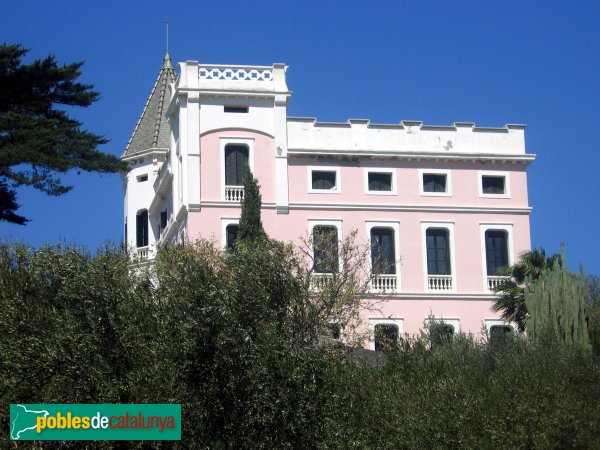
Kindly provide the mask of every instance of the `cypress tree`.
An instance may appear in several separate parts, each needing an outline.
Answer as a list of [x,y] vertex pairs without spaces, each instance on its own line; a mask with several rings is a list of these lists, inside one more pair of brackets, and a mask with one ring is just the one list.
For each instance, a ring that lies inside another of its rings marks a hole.
[[247,167],[244,179],[244,196],[242,204],[242,211],[239,226],[239,230],[238,239],[248,241],[254,241],[266,237],[261,220],[261,200],[260,187],[257,180]]

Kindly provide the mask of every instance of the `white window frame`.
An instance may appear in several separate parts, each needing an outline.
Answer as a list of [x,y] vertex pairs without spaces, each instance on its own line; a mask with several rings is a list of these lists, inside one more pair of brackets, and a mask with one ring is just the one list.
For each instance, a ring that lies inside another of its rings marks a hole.
[[232,225],[238,225],[239,227],[240,218],[222,218],[221,221],[221,248],[226,250],[227,246],[227,226]]
[[428,327],[431,323],[440,322],[453,326],[454,330],[454,337],[461,332],[460,322],[460,318],[456,317],[445,317],[441,316],[439,317],[435,316],[433,317],[428,317],[424,319],[424,327]]
[[[340,167],[336,166],[307,166],[308,180],[308,192],[310,193],[341,194],[341,180]],[[316,171],[321,172],[334,172],[336,175],[336,183],[334,189],[312,189],[312,173]]]
[[513,224],[507,223],[480,223],[480,240],[482,260],[483,286],[484,292],[491,292],[488,287],[487,261],[485,235],[486,231],[491,230],[505,231],[507,233],[508,261],[510,266],[514,265],[513,228]]
[[248,164],[251,172],[254,173],[254,138],[221,137],[219,140],[220,150],[220,158],[221,198],[224,202],[226,200],[225,195],[225,147],[230,144],[239,145],[245,145],[248,149]]
[[[340,219],[308,219],[308,228],[309,238],[312,243],[313,235],[313,230],[315,226],[331,226],[335,227],[337,231],[338,243],[338,260],[339,272],[343,272],[343,264],[339,254],[343,242],[342,225],[343,221]],[[310,255],[314,262],[314,254],[313,249],[311,244]]]
[[494,318],[490,318],[488,319],[484,319],[484,324],[487,331],[488,337],[491,335],[491,327],[494,326],[511,326],[516,334],[518,331],[516,324],[517,323],[511,322],[507,322],[501,319]]
[[400,340],[404,335],[404,318],[395,317],[393,318],[369,318],[369,349],[375,351],[375,325],[394,325],[398,327],[398,339]]
[[[396,178],[396,169],[376,168],[364,168],[364,190],[365,194],[370,195],[397,195]],[[383,173],[391,175],[391,191],[384,191],[370,190],[368,181],[369,173]]]
[[454,229],[455,225],[454,222],[432,221],[422,221],[421,224],[422,248],[424,281],[424,292],[430,293],[435,295],[437,293],[428,289],[428,275],[427,260],[427,244],[426,233],[428,228],[444,228],[448,230],[450,250],[451,278],[452,276],[452,289],[447,291],[441,291],[440,294],[457,292],[457,272],[455,252],[455,242]]
[[[401,264],[400,249],[399,230],[400,222],[394,221],[365,221],[367,241],[368,240],[370,249],[371,243],[371,232],[372,228],[391,228],[394,232],[394,247],[396,260],[395,263],[396,273],[395,271],[396,279],[396,291],[401,293],[401,275],[400,266]],[[369,252],[369,268],[371,274],[373,269],[372,264],[371,255]]]
[[[479,196],[482,198],[511,198],[510,189],[510,181],[509,172],[491,171],[478,171],[478,180]],[[504,194],[487,194],[483,193],[483,176],[504,177],[504,186],[505,190]]]
[[[419,169],[419,177],[420,195],[425,196],[443,197],[447,197],[452,196],[452,189],[451,170],[447,169]],[[424,182],[423,177],[425,174],[440,175],[446,175],[446,192],[428,192],[424,191]]]

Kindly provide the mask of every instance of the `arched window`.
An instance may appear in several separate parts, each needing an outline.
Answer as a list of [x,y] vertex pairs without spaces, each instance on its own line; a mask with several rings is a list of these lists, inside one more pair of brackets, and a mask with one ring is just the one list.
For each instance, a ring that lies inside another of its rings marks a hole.
[[398,341],[399,333],[398,326],[393,324],[377,324],[374,328],[375,351],[389,351],[398,345]]
[[148,210],[142,210],[137,213],[136,220],[136,244],[138,248],[148,246],[148,227],[149,229]]
[[447,229],[437,228],[429,228],[426,232],[427,260],[427,269],[429,275],[451,275],[450,253],[449,242],[449,234]]
[[500,269],[509,265],[508,254],[508,239],[507,232],[503,230],[487,230],[485,233],[486,261],[487,273],[488,276],[498,275]]
[[371,252],[372,270],[374,274],[396,274],[395,259],[396,261],[395,253],[394,230],[390,228],[385,228],[375,227],[371,229]]
[[337,272],[338,268],[338,239],[337,228],[333,226],[315,226],[313,231],[314,272],[318,273],[330,273]]
[[247,146],[235,144],[227,144],[225,147],[225,186],[242,186],[245,173],[248,167],[248,159],[249,151]]

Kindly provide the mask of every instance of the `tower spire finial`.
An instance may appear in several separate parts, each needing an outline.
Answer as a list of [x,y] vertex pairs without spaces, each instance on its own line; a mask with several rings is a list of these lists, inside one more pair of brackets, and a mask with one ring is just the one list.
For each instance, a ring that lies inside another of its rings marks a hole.
[[168,56],[169,52],[169,21],[168,16],[165,20],[166,30],[166,53]]

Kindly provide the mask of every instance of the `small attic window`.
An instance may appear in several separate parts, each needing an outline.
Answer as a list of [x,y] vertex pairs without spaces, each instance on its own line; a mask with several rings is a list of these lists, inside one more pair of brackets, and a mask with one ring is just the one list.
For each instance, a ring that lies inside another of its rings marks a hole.
[[148,176],[147,174],[137,175],[137,181],[140,182],[144,182],[148,180]]
[[246,106],[241,106],[225,105],[224,108],[224,112],[227,113],[248,113],[250,107]]

